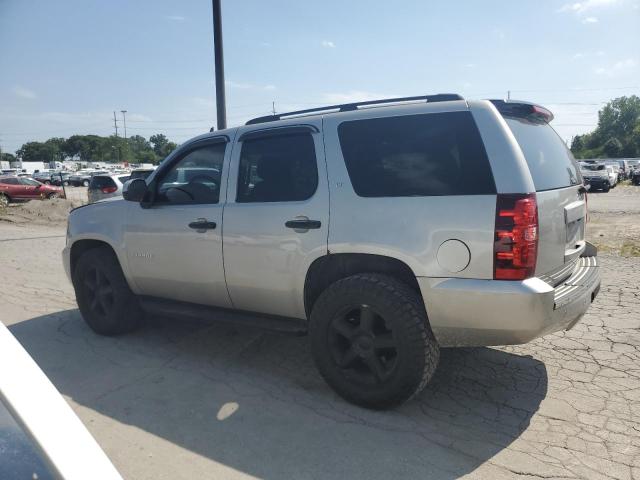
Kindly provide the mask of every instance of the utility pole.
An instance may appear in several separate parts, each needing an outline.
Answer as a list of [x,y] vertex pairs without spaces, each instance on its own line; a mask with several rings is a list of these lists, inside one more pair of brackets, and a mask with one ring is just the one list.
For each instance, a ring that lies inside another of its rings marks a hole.
[[213,20],[214,42],[215,81],[216,89],[217,125],[218,130],[227,128],[226,115],[226,102],[225,93],[224,70],[223,48],[222,29],[221,6],[221,0],[212,0]]
[[121,110],[121,112],[123,116],[124,133],[124,137],[125,141],[127,139],[126,126],[126,116],[127,110]]
[[272,115],[275,116],[276,114],[275,106],[275,102],[273,100],[272,105]]
[[510,90],[508,90],[507,95],[507,100],[510,100]]
[[114,111],[113,110],[113,116],[114,122],[115,134],[117,138],[118,136],[118,129],[116,116],[116,112]]

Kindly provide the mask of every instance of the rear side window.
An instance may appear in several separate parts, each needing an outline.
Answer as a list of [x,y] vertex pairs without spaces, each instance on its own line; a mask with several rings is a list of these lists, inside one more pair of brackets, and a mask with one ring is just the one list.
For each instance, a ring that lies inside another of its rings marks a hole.
[[108,187],[112,187],[116,186],[115,182],[110,177],[104,176],[93,176],[90,182],[89,189],[100,189]]
[[352,185],[357,195],[364,197],[392,197],[495,194],[496,190],[489,162],[481,138],[471,114],[467,112],[450,112],[381,118],[343,122],[338,129],[341,147]]
[[575,185],[581,184],[578,167],[569,150],[551,126],[544,122],[533,122],[522,118],[504,117],[519,144],[523,152],[533,179],[536,190],[541,191],[563,188]]
[[277,135],[249,140],[245,140],[242,145],[238,183],[237,202],[245,203],[302,201],[310,198],[315,193],[318,183],[318,175],[314,142],[310,133],[291,135]]
[[0,183],[11,185],[18,185],[19,183],[17,178],[3,178],[5,179],[0,179]]

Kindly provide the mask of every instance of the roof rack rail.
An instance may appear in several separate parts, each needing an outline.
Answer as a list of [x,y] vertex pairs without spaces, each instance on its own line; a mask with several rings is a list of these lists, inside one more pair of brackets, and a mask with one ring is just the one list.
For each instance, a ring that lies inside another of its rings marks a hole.
[[402,97],[387,99],[374,100],[342,104],[321,107],[259,117],[249,120],[246,125],[270,122],[292,117],[302,116],[310,114],[317,114],[323,112],[340,111],[338,112],[353,111],[362,106],[378,105],[414,101],[424,101],[428,103],[461,100],[465,99],[457,94],[437,94],[432,95],[406,97]]

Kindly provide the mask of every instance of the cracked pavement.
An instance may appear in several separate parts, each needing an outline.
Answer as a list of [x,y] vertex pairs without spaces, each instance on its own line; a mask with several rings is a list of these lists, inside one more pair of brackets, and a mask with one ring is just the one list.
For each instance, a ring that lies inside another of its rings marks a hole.
[[1,318],[62,393],[126,479],[224,478],[466,478],[588,478],[640,479],[640,259],[601,255],[602,287],[598,298],[573,330],[550,335],[523,346],[444,350],[436,376],[419,398],[392,412],[372,412],[347,404],[326,386],[313,366],[305,338],[281,336],[252,329],[190,321],[155,318],[135,334],[107,339],[93,334],[78,315],[71,285],[64,275],[59,254],[64,244],[64,226],[24,226],[0,222],[0,242]]

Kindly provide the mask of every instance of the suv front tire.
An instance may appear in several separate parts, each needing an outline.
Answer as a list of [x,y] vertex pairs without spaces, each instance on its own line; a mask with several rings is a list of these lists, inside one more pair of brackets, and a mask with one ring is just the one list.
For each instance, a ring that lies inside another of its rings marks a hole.
[[89,249],[80,256],[73,274],[73,284],[79,309],[83,317],[92,330],[101,335],[118,335],[132,331],[138,327],[143,317],[143,313],[139,305],[137,298],[130,289],[122,272],[117,258],[111,249],[105,246]]
[[358,274],[338,281],[328,287],[320,296],[313,306],[309,329],[312,354],[322,376],[337,393],[349,401],[367,408],[384,409],[402,404],[421,391],[431,378],[436,369],[439,358],[439,347],[431,331],[422,301],[416,291],[392,277],[379,274]]

